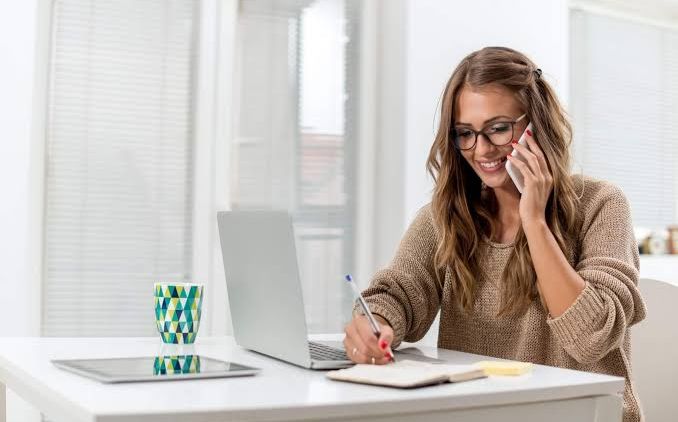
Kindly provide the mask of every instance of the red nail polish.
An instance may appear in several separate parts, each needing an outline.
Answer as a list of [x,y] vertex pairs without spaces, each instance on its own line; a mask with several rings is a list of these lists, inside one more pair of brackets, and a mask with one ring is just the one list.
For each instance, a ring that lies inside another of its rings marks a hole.
[[530,136],[532,136],[533,135],[531,130],[527,129],[529,130],[526,130],[526,133]]
[[386,349],[387,345],[386,341],[384,340],[382,340],[379,345],[380,348],[382,349]]
[[514,139],[510,142],[513,144],[517,144],[518,141]]
[[511,158],[511,154],[507,154],[506,158],[507,156],[507,159],[509,159]]

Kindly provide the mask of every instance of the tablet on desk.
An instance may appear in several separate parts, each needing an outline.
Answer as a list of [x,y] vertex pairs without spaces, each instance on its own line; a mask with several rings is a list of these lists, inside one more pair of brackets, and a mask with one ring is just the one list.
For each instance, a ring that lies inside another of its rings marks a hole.
[[260,369],[231,362],[223,361],[199,355],[180,355],[178,356],[162,356],[119,358],[91,359],[52,360],[53,364],[59,368],[106,383],[134,382],[139,381],[158,381],[246,376],[258,373]]

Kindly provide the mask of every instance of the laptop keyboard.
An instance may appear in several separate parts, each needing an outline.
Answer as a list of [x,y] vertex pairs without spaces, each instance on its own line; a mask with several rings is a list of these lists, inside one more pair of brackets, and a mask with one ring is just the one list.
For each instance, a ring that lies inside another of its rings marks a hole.
[[331,347],[321,343],[313,342],[309,341],[309,346],[311,358],[312,360],[329,361],[337,361],[350,360],[346,354],[345,351],[337,348]]

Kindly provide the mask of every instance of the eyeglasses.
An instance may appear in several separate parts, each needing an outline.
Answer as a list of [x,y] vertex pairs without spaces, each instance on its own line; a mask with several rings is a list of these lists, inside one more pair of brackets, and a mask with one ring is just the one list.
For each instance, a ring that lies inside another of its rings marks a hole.
[[493,123],[480,131],[476,131],[466,127],[456,127],[452,129],[451,136],[455,147],[460,150],[468,150],[472,149],[476,146],[478,135],[482,134],[491,143],[496,146],[502,146],[511,142],[514,138],[514,125],[527,116],[524,114],[512,121],[501,121]]

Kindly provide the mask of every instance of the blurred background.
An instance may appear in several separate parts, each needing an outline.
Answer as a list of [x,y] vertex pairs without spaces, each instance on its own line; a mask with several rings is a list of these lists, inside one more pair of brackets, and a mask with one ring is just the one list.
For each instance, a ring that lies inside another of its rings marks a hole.
[[678,0],[572,1],[311,0],[0,0],[0,286],[6,294],[4,335],[83,336],[155,336],[150,286],[156,281],[195,281],[208,286],[201,336],[229,334],[231,329],[216,221],[217,210],[261,208],[289,209],[294,216],[297,252],[310,332],[340,332],[350,315],[351,297],[340,281],[345,273],[354,273],[363,288],[374,271],[389,262],[403,232],[419,208],[430,200],[431,184],[424,165],[436,129],[439,98],[453,69],[466,54],[488,45],[508,46],[528,54],[554,87],[574,122],[573,170],[620,184],[630,201],[642,258],[641,276],[673,279],[678,255]]

